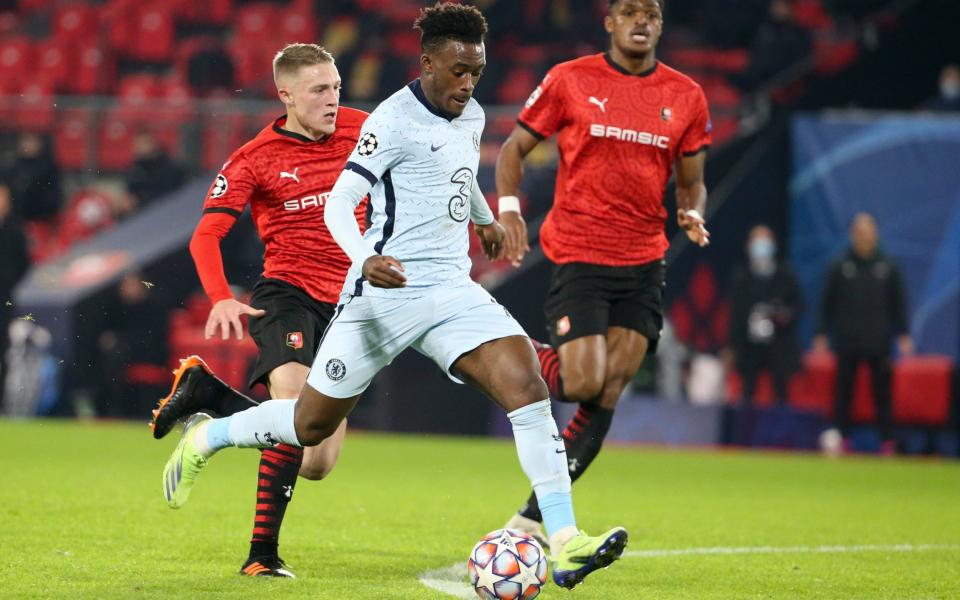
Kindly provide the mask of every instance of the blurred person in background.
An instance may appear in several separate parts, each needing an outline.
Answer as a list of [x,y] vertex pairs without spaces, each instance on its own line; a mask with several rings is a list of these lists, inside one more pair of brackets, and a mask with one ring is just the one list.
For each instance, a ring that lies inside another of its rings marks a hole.
[[[851,248],[829,268],[822,295],[820,317],[813,350],[824,352],[832,348],[837,356],[837,375],[833,429],[825,433],[823,440],[842,438],[843,450],[850,450],[850,415],[855,377],[859,364],[864,361],[869,366],[881,440],[881,453],[892,454],[895,450],[892,429],[891,402],[891,345],[894,340],[901,356],[913,355],[914,345],[907,328],[907,311],[905,289],[899,266],[880,250],[876,220],[868,213],[859,213],[854,217],[850,230]],[[825,450],[833,451],[832,443],[825,443]]]
[[63,202],[60,170],[54,159],[48,142],[39,134],[30,132],[22,133],[18,140],[15,161],[8,167],[5,179],[9,184],[15,205],[15,213],[24,220],[48,220],[56,216],[60,210]]
[[9,346],[9,325],[14,316],[13,290],[26,273],[30,264],[27,241],[20,223],[13,211],[13,200],[10,187],[4,183],[0,183],[0,407],[3,407],[3,396],[7,374],[7,350]]
[[934,111],[960,111],[960,67],[956,64],[947,64],[941,71],[939,78],[939,94],[923,104],[923,108]]
[[138,132],[133,141],[134,163],[127,173],[127,189],[137,208],[141,209],[160,197],[178,188],[183,184],[185,177],[184,168],[173,160],[151,132]]
[[757,225],[750,230],[746,247],[748,263],[735,272],[731,285],[730,356],[742,381],[742,399],[747,406],[752,405],[755,397],[757,377],[762,370],[768,371],[772,377],[777,401],[781,405],[786,402],[789,377],[800,368],[800,352],[794,325],[802,308],[801,292],[795,275],[790,267],[777,261],[777,242],[773,231],[765,225]]
[[810,54],[811,44],[809,33],[795,22],[791,0],[772,0],[769,5],[767,18],[757,29],[750,46],[750,60],[745,72],[734,77],[732,82],[745,90],[751,90],[762,84]]
[[103,328],[98,338],[97,370],[103,375],[97,379],[103,384],[95,399],[98,416],[117,417],[138,417],[144,414],[155,401],[156,395],[163,392],[154,385],[144,385],[131,378],[131,367],[146,365],[157,367],[165,366],[168,358],[167,343],[167,315],[166,304],[159,299],[156,290],[137,272],[129,272],[124,275],[111,295],[105,301],[103,313]]
[[[669,216],[663,202],[667,181],[676,173],[676,221],[691,242],[704,247],[710,241],[703,217],[707,196],[703,173],[712,130],[706,97],[697,82],[657,60],[655,52],[663,31],[663,3],[659,0],[610,0],[604,24],[611,48],[608,52],[589,55],[554,66],[530,95],[496,161],[496,181],[501,221],[507,232],[506,256],[517,266],[530,247],[518,197],[524,170],[524,158],[544,139],[556,134],[560,160],[553,204],[541,228],[540,243],[554,267],[545,309],[551,345],[533,342],[552,399],[580,404],[563,433],[571,481],[576,481],[599,454],[624,388],[638,371],[647,355],[655,352],[663,321],[662,300],[666,268],[664,258],[668,245],[664,227]],[[534,493],[505,526],[539,536],[543,515]]]

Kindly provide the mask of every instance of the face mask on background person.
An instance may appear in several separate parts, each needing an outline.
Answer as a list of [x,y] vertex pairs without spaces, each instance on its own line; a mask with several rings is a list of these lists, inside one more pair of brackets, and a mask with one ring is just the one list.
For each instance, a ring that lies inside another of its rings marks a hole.
[[760,237],[750,242],[748,248],[748,254],[751,266],[751,270],[760,275],[768,275],[773,272],[775,264],[774,260],[776,249],[776,245],[774,241],[765,237]]
[[947,100],[955,100],[960,98],[960,80],[954,80],[950,79],[941,83],[940,90],[942,97]]

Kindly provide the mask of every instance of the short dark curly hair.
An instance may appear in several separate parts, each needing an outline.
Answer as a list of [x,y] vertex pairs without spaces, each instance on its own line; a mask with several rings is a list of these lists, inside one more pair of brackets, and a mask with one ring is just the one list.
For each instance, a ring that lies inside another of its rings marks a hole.
[[[665,8],[665,0],[656,0],[662,12]],[[610,7],[612,8],[619,0],[610,0]]]
[[488,30],[487,22],[482,13],[474,6],[458,4],[448,2],[444,3],[438,2],[434,6],[421,9],[419,16],[415,21],[413,27],[421,32],[421,48],[426,51],[438,51],[449,39],[468,43],[481,43]]

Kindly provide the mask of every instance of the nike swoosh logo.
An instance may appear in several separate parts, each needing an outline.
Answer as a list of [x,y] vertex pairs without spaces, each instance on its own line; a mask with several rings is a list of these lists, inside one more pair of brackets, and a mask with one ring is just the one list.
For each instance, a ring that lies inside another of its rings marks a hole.
[[556,452],[554,453],[561,454],[566,452],[566,450],[564,449],[559,449],[554,451]]
[[447,144],[443,144],[436,146],[435,147],[432,143],[431,146],[431,152],[435,152]]

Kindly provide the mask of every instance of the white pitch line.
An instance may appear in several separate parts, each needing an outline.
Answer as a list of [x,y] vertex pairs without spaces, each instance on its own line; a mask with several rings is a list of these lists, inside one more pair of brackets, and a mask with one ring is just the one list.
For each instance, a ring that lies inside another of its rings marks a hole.
[[[739,547],[715,547],[625,551],[623,558],[651,558],[685,556],[723,555],[768,554],[829,554],[842,553],[960,551],[960,544],[894,544],[890,545],[871,544],[845,546],[837,545],[775,547],[775,546]],[[475,597],[475,593],[466,582],[466,572],[465,563],[459,562],[446,567],[429,570],[420,575],[418,579],[425,586],[453,597],[467,599]]]

